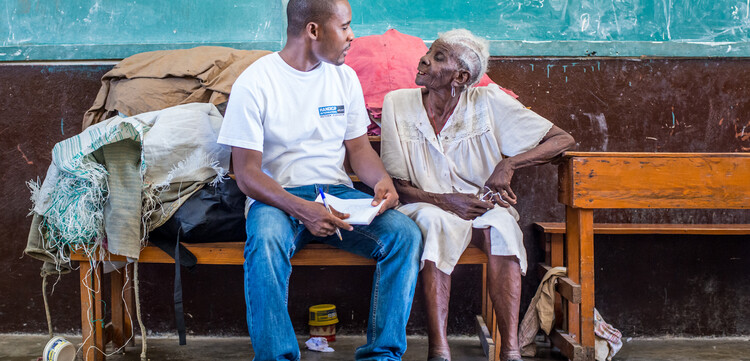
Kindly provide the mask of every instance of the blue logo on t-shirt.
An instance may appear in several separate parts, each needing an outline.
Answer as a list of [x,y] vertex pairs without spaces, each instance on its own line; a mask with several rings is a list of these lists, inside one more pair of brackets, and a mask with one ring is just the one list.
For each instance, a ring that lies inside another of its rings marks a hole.
[[319,107],[319,116],[322,117],[327,117],[339,115],[343,115],[345,113],[345,109],[344,105],[338,105],[336,106],[327,106]]

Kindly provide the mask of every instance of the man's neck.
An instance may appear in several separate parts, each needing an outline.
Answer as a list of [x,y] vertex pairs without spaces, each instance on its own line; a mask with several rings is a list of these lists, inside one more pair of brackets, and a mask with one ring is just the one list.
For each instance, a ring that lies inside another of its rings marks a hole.
[[289,38],[283,49],[279,53],[280,57],[291,67],[299,71],[305,72],[310,71],[320,66],[321,61],[314,56],[310,44],[303,39],[299,38]]

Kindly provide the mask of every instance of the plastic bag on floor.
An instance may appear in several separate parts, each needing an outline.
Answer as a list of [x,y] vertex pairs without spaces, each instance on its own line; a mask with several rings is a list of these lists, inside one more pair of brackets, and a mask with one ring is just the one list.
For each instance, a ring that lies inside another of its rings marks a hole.
[[306,347],[312,351],[325,352],[334,352],[334,349],[328,346],[327,338],[322,337],[313,337],[305,342]]

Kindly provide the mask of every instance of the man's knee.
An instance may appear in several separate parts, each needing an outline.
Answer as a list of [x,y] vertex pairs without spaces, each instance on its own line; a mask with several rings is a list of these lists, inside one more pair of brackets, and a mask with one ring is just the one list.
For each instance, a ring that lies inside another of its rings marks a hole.
[[398,251],[417,259],[421,256],[422,248],[422,234],[419,228],[410,218],[395,210],[389,210],[384,213],[384,215],[388,215],[388,227],[394,235],[397,242],[393,245]]
[[289,248],[293,245],[293,239],[294,235],[289,217],[281,211],[272,207],[266,206],[261,209],[249,213],[246,226],[247,234],[247,239],[245,247],[245,258],[260,256],[264,258],[277,254],[285,254],[289,252]]

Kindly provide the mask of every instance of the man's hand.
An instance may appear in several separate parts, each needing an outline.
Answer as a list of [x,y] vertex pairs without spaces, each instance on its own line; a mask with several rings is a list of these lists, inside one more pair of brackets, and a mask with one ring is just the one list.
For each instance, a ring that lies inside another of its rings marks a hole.
[[340,212],[331,207],[331,212],[329,213],[325,206],[320,203],[307,201],[306,205],[299,213],[299,219],[314,236],[321,237],[326,237],[335,233],[336,228],[340,228],[351,232],[354,228],[343,220],[350,216]]
[[398,194],[390,177],[384,177],[376,183],[373,189],[374,193],[374,197],[372,203],[373,206],[378,206],[381,202],[385,202],[379,211],[378,215],[382,214],[385,210],[393,208],[397,206],[399,198]]
[[492,192],[497,194],[491,199],[496,203],[501,206],[506,208],[517,203],[517,198],[510,186],[511,180],[514,173],[514,169],[512,162],[509,158],[505,158],[498,163],[493,172],[485,183],[485,191],[489,188]]
[[481,201],[474,194],[452,193],[440,195],[441,200],[438,206],[443,209],[451,212],[466,220],[472,220],[482,215],[494,207],[494,203],[487,201]]

